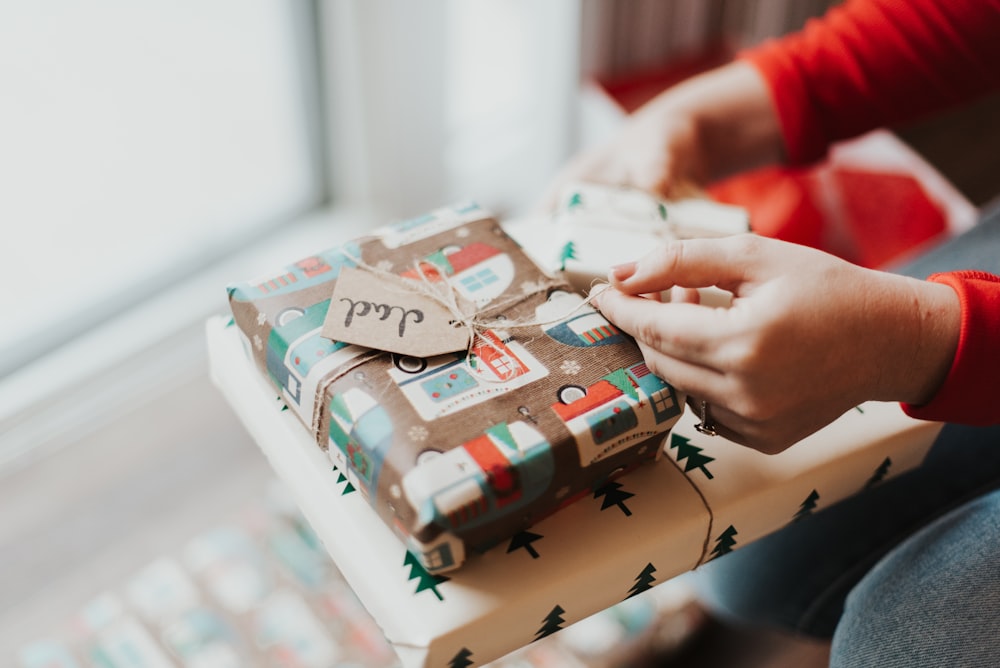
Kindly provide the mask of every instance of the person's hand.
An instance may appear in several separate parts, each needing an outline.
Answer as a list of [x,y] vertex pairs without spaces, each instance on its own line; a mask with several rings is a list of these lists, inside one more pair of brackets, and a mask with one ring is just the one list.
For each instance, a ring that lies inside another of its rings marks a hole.
[[544,197],[543,206],[550,208],[564,187],[575,182],[590,182],[641,189],[661,198],[674,199],[697,194],[699,184],[704,182],[704,166],[695,121],[687,114],[673,110],[661,101],[646,106],[635,112],[610,141],[577,155],[560,171]]
[[563,188],[572,182],[585,181],[642,189],[656,196],[671,199],[693,196],[710,180],[747,167],[776,159],[781,153],[781,133],[766,84],[754,68],[746,63],[737,61],[685,81],[663,92],[628,117],[616,135],[605,144],[582,153],[568,163],[558,174],[542,199],[542,209],[551,209]]
[[[868,399],[922,404],[932,397],[949,370],[957,344],[961,316],[957,295],[947,286],[861,268],[817,250],[752,235],[670,242],[634,263],[612,268],[609,288],[595,296],[595,303],[609,320],[636,338],[652,371],[688,393],[697,404],[708,402],[711,420],[721,435],[768,453],[781,451]],[[693,303],[662,303],[642,295],[668,289],[714,286],[734,293],[731,308],[716,308]]]

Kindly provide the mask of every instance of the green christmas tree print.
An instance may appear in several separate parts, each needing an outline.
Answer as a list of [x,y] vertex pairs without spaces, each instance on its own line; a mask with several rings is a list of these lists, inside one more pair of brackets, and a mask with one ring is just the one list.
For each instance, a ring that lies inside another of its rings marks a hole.
[[665,204],[661,202],[658,205],[658,212],[661,219],[665,221],[668,219],[668,212]]
[[874,486],[883,481],[891,468],[892,464],[891,458],[886,457],[876,470],[870,479],[866,482],[865,487],[866,489]]
[[799,509],[793,517],[792,522],[797,521],[812,514],[816,507],[820,496],[817,490],[813,489],[811,492],[801,504]]
[[467,668],[475,663],[471,660],[472,652],[468,649],[464,647],[448,662],[448,668]]
[[594,500],[604,495],[604,501],[602,502],[601,511],[605,510],[613,506],[617,506],[627,516],[631,516],[631,511],[623,502],[635,495],[622,489],[623,484],[615,482],[610,482],[594,491]]
[[533,559],[539,558],[539,554],[532,544],[544,536],[527,531],[520,531],[514,535],[511,539],[506,552],[510,553],[522,548],[530,554]]
[[356,488],[351,484],[346,476],[334,465],[331,470],[338,473],[337,482],[339,484],[347,482],[342,490],[340,495],[345,496],[356,491]]
[[710,561],[723,555],[732,552],[734,547],[738,542],[734,539],[738,532],[732,524],[727,529],[723,531],[715,541],[716,544],[711,553],[709,560]]
[[635,386],[625,369],[618,369],[602,378],[606,380],[622,393],[628,396],[635,401],[639,401],[639,396]]
[[546,616],[543,621],[541,628],[535,634],[535,641],[546,637],[562,629],[562,625],[566,622],[561,616],[566,612],[557,604]]
[[708,479],[713,479],[713,475],[705,465],[715,460],[715,458],[702,454],[702,448],[690,444],[690,439],[674,433],[671,436],[670,449],[677,449],[677,455],[676,460],[679,464],[686,459],[684,471],[686,473],[699,468]]
[[431,590],[440,601],[445,600],[438,590],[437,585],[447,581],[449,578],[432,574],[427,571],[412,553],[406,551],[403,564],[404,567],[409,566],[410,570],[408,580],[418,580],[417,588],[415,589],[414,594],[418,594],[422,591],[427,590]]
[[570,198],[567,204],[567,208],[570,209],[574,208],[583,204],[583,198],[579,192],[574,192]]
[[630,592],[626,598],[630,598],[647,590],[651,589],[656,579],[652,574],[657,570],[651,563],[647,563],[646,567],[635,577],[635,585],[628,591]]
[[567,260],[573,259],[577,259],[575,244],[573,241],[568,241],[562,246],[559,257],[560,263],[560,270],[565,270]]

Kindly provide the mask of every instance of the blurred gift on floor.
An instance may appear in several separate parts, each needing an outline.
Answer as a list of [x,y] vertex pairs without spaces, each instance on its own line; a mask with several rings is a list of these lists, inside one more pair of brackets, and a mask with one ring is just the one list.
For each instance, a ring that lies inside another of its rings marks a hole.
[[[359,602],[296,507],[283,483],[276,481],[234,521],[202,532],[137,571],[124,576],[118,586],[95,592],[90,602],[69,618],[54,621],[50,635],[28,640],[13,658],[23,668],[80,668],[93,665],[105,668],[148,668],[179,665],[190,668],[327,667],[395,668],[399,661],[376,624]],[[625,602],[495,663],[496,668],[553,666],[585,668],[611,668],[673,649],[701,620],[688,587],[680,582]]]

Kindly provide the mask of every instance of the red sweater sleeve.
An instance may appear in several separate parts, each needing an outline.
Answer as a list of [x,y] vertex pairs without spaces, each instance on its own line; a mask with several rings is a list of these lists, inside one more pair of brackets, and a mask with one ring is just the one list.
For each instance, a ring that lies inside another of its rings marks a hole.
[[802,31],[764,44],[740,55],[758,68],[768,82],[783,131],[788,161],[796,164],[821,159],[830,143],[879,127],[888,127],[963,102],[1000,88],[1000,0],[851,0],[808,23]]
[[932,275],[928,280],[946,284],[953,288],[959,296],[962,309],[961,328],[957,351],[946,380],[931,401],[921,407],[903,403],[903,410],[909,415],[917,418],[976,425],[1000,424],[1000,277],[979,271],[963,271]]

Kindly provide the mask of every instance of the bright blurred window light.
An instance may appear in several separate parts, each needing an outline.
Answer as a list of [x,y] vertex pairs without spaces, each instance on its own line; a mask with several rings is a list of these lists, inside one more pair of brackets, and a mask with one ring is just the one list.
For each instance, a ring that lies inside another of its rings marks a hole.
[[267,0],[89,0],[38,0],[0,3],[0,277],[0,377],[142,298],[144,293],[165,288],[261,231],[308,209],[323,197],[309,115],[309,84],[303,76],[302,3]]

